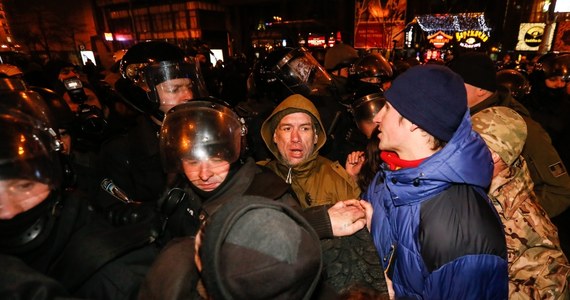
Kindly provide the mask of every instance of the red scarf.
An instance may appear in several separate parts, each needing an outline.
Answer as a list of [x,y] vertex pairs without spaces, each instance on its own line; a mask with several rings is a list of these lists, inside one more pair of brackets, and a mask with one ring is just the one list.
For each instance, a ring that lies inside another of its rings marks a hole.
[[394,152],[384,151],[382,151],[380,155],[381,159],[387,164],[390,170],[397,170],[403,168],[411,168],[419,166],[424,159],[425,161],[425,158],[420,159],[416,160],[406,160],[400,159],[398,155]]

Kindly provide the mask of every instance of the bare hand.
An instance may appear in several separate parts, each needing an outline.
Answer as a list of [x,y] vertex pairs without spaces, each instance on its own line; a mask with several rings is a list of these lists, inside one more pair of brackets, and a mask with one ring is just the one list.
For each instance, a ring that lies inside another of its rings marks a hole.
[[351,235],[366,226],[366,213],[359,200],[352,199],[338,202],[327,210],[331,221],[332,230],[335,237],[346,236]]
[[365,161],[366,161],[365,156],[363,151],[355,151],[351,153],[347,156],[347,157],[345,165],[345,168],[348,174],[356,181],[356,177],[359,173]]
[[368,201],[364,200],[360,200],[360,205],[365,209],[366,217],[366,226],[369,231],[370,231],[371,226],[371,222],[373,213],[373,208],[371,204]]

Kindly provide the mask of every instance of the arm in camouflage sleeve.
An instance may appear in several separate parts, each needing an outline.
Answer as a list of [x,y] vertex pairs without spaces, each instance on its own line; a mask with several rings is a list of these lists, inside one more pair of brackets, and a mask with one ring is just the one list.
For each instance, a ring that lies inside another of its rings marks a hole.
[[560,247],[557,230],[550,220],[544,215],[544,211],[529,198],[520,205],[511,218],[503,219],[506,233],[509,264],[509,298],[513,299],[530,297],[534,299],[566,299],[570,296],[567,284],[567,278],[570,273],[570,266]]
[[570,272],[570,266],[561,249],[557,229],[550,220],[543,209],[536,200],[536,196],[532,190],[532,182],[524,160],[520,160],[519,164],[515,163],[512,168],[503,171],[494,177],[489,195],[503,223],[506,238],[509,269],[509,299],[568,299],[567,277]]
[[528,168],[535,186],[534,190],[539,202],[551,218],[559,214],[570,207],[570,177],[556,150],[551,143],[550,137],[538,123],[525,116],[528,132],[527,140],[522,154],[528,164]]

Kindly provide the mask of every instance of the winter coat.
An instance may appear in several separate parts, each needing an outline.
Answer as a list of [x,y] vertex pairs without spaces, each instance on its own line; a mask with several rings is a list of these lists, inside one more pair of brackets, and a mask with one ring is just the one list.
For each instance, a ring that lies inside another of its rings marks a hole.
[[[357,198],[360,193],[360,189],[354,181],[338,163],[334,163],[318,154],[326,141],[324,130],[319,114],[314,105],[307,99],[300,95],[293,95],[284,100],[273,112],[269,118],[262,125],[261,135],[269,149],[277,159],[267,162],[260,162],[289,183],[300,201],[301,206],[305,209],[304,214],[306,218],[307,211],[326,207],[339,201]],[[344,237],[334,237],[330,235],[325,240],[323,234],[319,233],[324,259],[324,281],[332,286],[338,293],[352,284],[356,284],[383,292],[387,291],[380,263],[370,236],[365,228],[355,234]],[[284,113],[285,109],[294,112],[304,112],[310,115],[317,127],[317,142],[312,153],[307,160],[293,167],[286,164],[273,140],[274,131]]]
[[[42,229],[34,239],[18,247],[7,245],[0,246],[0,263],[3,267],[0,277],[0,299],[10,294],[10,298],[35,299],[51,299],[56,295],[69,295],[75,298],[98,299],[131,299],[135,296],[147,270],[158,253],[158,249],[153,242],[154,237],[151,232],[150,223],[138,223],[115,228],[92,211],[86,198],[75,193],[64,193],[57,196],[50,196],[56,198],[56,204],[49,212],[45,225],[37,225]],[[51,201],[49,198],[43,201]]]
[[171,213],[167,213],[169,207],[174,204],[167,202],[178,201],[171,198],[171,191],[159,201],[159,209],[168,215],[166,236],[167,240],[173,237],[186,236],[194,236],[198,230],[202,221],[212,214],[223,205],[227,203],[236,197],[244,195],[254,195],[276,200],[295,208],[309,221],[321,238],[332,237],[332,229],[329,218],[327,208],[323,206],[306,209],[301,208],[298,201],[290,190],[290,186],[270,170],[257,164],[249,157],[235,173],[229,174],[230,178],[221,186],[219,190],[210,195],[200,195],[194,191],[184,178],[182,183],[171,190],[178,190],[184,192],[184,197]]
[[[279,176],[290,183],[303,208],[320,205],[333,204],[342,200],[358,198],[360,191],[359,187],[338,162],[333,162],[319,155],[319,151],[326,141],[325,131],[318,112],[309,100],[300,95],[294,95],[289,97],[276,107],[273,112],[263,124],[261,131],[262,137],[270,151],[275,156],[276,160],[266,161],[259,163],[274,171]],[[274,131],[279,121],[275,117],[283,111],[288,110],[307,112],[316,121],[318,137],[317,142],[310,157],[304,162],[293,167],[287,165],[273,140]]]
[[472,130],[469,114],[466,113],[459,127],[452,138],[443,148],[423,161],[418,167],[390,171],[384,163],[363,198],[370,201],[374,209],[371,227],[371,233],[388,278],[391,279],[396,298],[425,299],[507,299],[508,281],[505,238],[500,220],[484,192],[491,180],[493,165],[490,153],[484,141]]
[[[163,169],[159,153],[159,146],[158,131],[160,127],[145,116],[138,116],[137,125],[132,127],[126,134],[115,136],[104,143],[101,147],[99,155],[100,164],[98,172],[101,178],[109,178],[133,200],[143,202],[155,202],[164,192],[167,187],[167,175]],[[100,188],[98,188],[99,193],[97,194],[95,206],[100,209],[107,209],[118,201]]]
[[570,178],[562,161],[557,151],[553,146],[550,138],[548,134],[541,125],[532,119],[529,112],[523,105],[518,102],[506,91],[500,89],[492,95],[492,96],[480,103],[470,109],[472,115],[486,108],[496,106],[505,106],[514,110],[522,116],[527,126],[528,133],[527,140],[523,149],[522,155],[527,162],[531,177],[534,184],[534,190],[539,202],[551,218],[561,213],[570,206]]
[[502,170],[493,180],[490,188],[489,195],[504,225],[507,245],[509,268],[509,299],[569,299],[567,278],[570,273],[570,264],[561,249],[556,227],[547,216],[544,210],[538,203],[532,190],[533,184],[523,158],[521,157],[509,168]]

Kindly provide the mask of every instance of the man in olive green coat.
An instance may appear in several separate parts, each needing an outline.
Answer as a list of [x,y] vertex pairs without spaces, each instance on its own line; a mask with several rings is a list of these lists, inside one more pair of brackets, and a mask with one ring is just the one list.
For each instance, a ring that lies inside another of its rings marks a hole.
[[[265,143],[276,159],[267,161],[257,162],[272,170],[290,185],[303,208],[325,205],[332,205],[338,202],[343,202],[347,205],[357,206],[362,209],[358,203],[343,200],[359,198],[360,190],[356,183],[338,162],[333,162],[319,155],[319,151],[326,141],[326,135],[318,111],[310,100],[299,94],[290,96],[278,105],[262,125],[261,135]],[[386,287],[379,259],[369,233],[365,228],[354,234],[340,238],[322,239],[321,243],[323,251],[325,281],[339,291],[355,283],[386,292]]]
[[319,149],[326,143],[326,134],[320,119],[319,112],[310,100],[301,95],[297,94],[288,97],[279,105],[275,108],[273,112],[263,124],[261,130],[261,135],[267,146],[277,160],[260,162],[272,170],[290,184],[304,208],[316,205],[333,204],[339,201],[358,198],[360,194],[359,187],[338,162],[333,162],[324,157],[319,155]]

